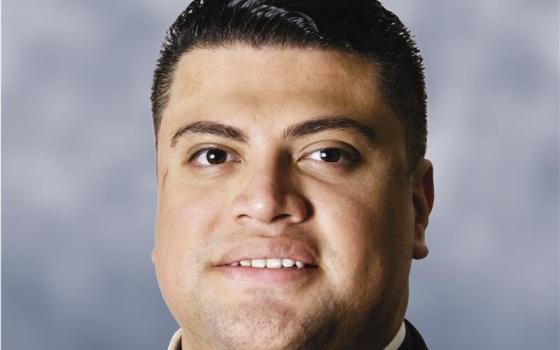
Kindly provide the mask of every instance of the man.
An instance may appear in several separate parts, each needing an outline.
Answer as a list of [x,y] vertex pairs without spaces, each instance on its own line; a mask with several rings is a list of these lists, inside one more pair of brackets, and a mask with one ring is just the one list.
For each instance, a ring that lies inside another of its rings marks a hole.
[[426,349],[423,339],[404,318],[408,297],[408,278],[412,258],[423,259],[428,253],[424,235],[433,202],[432,164],[424,158],[426,143],[426,98],[421,58],[409,33],[397,17],[374,0],[195,0],[170,28],[155,70],[152,103],[157,148],[158,202],[155,243],[152,258],[163,297],[180,326],[168,349]]

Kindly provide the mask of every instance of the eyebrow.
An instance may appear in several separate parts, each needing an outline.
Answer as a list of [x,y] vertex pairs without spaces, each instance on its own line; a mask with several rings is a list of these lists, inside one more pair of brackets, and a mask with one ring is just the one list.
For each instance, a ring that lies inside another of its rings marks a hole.
[[350,118],[342,116],[335,116],[333,117],[323,117],[323,118],[306,121],[290,126],[284,131],[284,138],[301,137],[317,133],[328,130],[342,130],[357,133],[364,137],[370,142],[374,142],[377,138],[374,130],[368,126],[362,123]]
[[[326,117],[302,122],[288,127],[283,134],[283,139],[301,137],[322,132],[328,130],[342,130],[356,133],[364,137],[370,142],[375,142],[377,138],[375,131],[368,126],[351,118],[342,116],[335,116],[331,117]],[[249,138],[247,134],[238,128],[216,122],[208,121],[200,121],[187,124],[177,130],[171,141],[171,147],[175,146],[179,138],[188,133],[195,134],[205,134],[214,135],[235,141],[241,143],[248,143]]]
[[242,143],[248,143],[248,135],[238,128],[210,121],[198,121],[185,125],[176,131],[171,141],[171,147],[175,146],[179,138],[188,133],[193,134],[206,134],[213,135],[233,140]]

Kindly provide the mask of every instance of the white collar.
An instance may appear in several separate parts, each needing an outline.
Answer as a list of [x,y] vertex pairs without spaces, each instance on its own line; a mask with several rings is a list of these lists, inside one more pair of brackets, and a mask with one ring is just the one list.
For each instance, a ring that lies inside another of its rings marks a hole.
[[398,349],[402,344],[405,338],[406,333],[406,329],[404,321],[403,322],[397,333],[390,343],[383,349],[386,350],[398,350]]
[[181,340],[181,336],[182,332],[180,327],[174,334],[171,339],[170,343],[167,350],[176,350]]
[[[405,324],[403,321],[400,328],[395,336],[392,340],[383,350],[397,350],[402,344],[404,340],[406,332]],[[181,340],[181,335],[182,333],[180,328],[174,334],[171,340],[167,350],[176,350]]]

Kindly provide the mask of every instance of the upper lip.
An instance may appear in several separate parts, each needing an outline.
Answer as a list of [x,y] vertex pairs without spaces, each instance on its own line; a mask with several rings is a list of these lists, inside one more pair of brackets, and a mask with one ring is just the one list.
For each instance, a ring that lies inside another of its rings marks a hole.
[[244,260],[274,258],[285,258],[303,262],[306,265],[317,266],[317,260],[315,251],[306,243],[299,240],[286,237],[275,237],[271,238],[260,238],[250,239],[231,248],[224,253],[214,266],[223,266]]

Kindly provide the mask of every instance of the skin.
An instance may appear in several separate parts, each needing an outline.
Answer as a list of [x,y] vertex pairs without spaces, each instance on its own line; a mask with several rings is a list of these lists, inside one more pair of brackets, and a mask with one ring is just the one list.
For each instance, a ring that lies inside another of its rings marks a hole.
[[[408,278],[412,258],[424,258],[428,252],[424,236],[433,202],[432,165],[423,158],[415,169],[408,169],[405,151],[404,124],[385,103],[379,92],[375,65],[361,58],[329,50],[267,47],[256,49],[239,44],[218,48],[197,48],[184,55],[178,63],[158,137],[157,165],[158,175],[158,202],[155,242],[152,258],[163,297],[183,330],[182,349],[383,349],[395,335],[403,320],[408,298]],[[294,283],[278,284],[244,284],[225,278],[213,265],[229,248],[254,239],[274,239],[280,237],[300,240],[315,250],[318,266],[310,277]],[[303,136],[284,138],[284,130],[296,124],[333,116],[343,116],[367,126],[375,132],[374,141],[347,129],[329,129]],[[197,121],[210,121],[238,128],[248,136],[245,143],[207,133],[186,133],[174,140],[174,136],[183,125]],[[358,159],[339,158],[329,162],[320,157],[320,149],[335,148],[359,154]],[[207,153],[195,154],[207,146],[227,151],[225,161],[218,164],[205,164]]]

